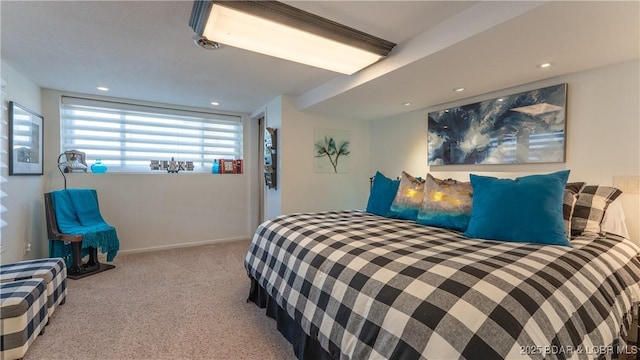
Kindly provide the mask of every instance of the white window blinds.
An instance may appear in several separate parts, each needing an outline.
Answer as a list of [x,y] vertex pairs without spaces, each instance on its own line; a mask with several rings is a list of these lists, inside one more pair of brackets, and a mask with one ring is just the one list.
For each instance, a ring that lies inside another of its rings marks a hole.
[[86,153],[87,160],[100,159],[109,167],[109,171],[147,171],[151,160],[169,160],[173,157],[177,161],[193,161],[196,171],[207,171],[214,159],[242,159],[242,116],[181,110],[73,97],[63,97],[61,115],[61,142],[63,151],[75,149]]

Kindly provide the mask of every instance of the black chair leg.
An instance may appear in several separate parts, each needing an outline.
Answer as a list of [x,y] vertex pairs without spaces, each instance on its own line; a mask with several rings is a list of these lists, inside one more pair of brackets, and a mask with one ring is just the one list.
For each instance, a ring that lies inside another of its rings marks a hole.
[[69,270],[69,274],[74,275],[80,275],[96,271],[100,269],[100,264],[98,258],[97,248],[93,247],[89,248],[89,259],[87,263],[83,265],[82,258],[82,242],[72,242],[73,263]]
[[93,247],[91,249],[90,247],[89,259],[86,265],[90,267],[99,266],[98,254],[97,253],[97,248]]
[[82,254],[81,247],[82,243],[80,242],[72,242],[72,249],[73,263],[69,270],[70,273],[75,274],[79,274],[83,272],[82,258]]

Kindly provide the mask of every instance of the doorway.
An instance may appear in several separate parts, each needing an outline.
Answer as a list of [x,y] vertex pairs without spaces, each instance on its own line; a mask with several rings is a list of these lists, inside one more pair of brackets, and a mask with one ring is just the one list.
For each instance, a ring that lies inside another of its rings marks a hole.
[[265,219],[265,210],[266,188],[264,180],[264,167],[265,163],[264,140],[264,134],[266,125],[264,116],[260,116],[258,119],[258,146],[256,147],[258,151],[257,161],[258,187],[258,224],[264,223]]

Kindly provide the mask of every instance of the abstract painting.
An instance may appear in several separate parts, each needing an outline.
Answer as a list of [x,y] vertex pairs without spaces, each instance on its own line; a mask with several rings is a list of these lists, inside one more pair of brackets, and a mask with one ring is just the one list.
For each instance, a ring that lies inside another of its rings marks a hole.
[[428,114],[428,165],[481,164],[548,163],[565,161],[566,106],[567,83],[552,86],[462,106],[432,112]]
[[348,173],[350,165],[349,163],[350,145],[350,134],[348,131],[327,129],[314,129],[314,151],[315,161],[314,168],[315,172],[326,173]]

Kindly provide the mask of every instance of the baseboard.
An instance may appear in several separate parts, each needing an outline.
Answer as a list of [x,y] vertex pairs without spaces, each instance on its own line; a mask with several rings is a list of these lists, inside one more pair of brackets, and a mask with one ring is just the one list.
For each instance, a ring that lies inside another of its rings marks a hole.
[[157,251],[176,249],[215,244],[229,242],[245,240],[249,240],[249,237],[234,237],[232,238],[226,238],[185,243],[165,245],[144,248],[125,250],[119,250],[117,254],[128,254],[143,253]]

